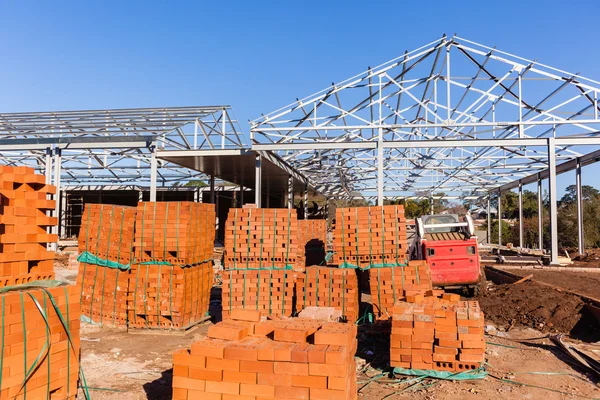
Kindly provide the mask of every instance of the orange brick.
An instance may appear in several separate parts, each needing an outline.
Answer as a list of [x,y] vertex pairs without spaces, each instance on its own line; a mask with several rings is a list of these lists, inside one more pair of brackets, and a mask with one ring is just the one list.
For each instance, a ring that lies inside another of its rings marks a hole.
[[232,360],[213,358],[206,358],[206,369],[217,370],[240,371],[240,360]]
[[275,399],[288,399],[309,400],[309,388],[292,387],[284,386],[275,386]]
[[201,368],[189,367],[189,377],[195,379],[215,381],[222,381],[223,375],[223,371],[220,369],[211,369]]
[[239,370],[243,372],[271,373],[273,373],[273,362],[267,361],[240,361],[240,366]]
[[240,383],[232,382],[218,382],[206,381],[206,392],[212,393],[231,394],[240,394]]
[[173,379],[173,388],[200,390],[202,391],[205,390],[206,384],[205,380],[201,380],[184,377],[174,376]]
[[226,382],[233,382],[253,384],[257,383],[257,373],[253,372],[228,371],[223,371],[223,375],[222,380]]
[[291,375],[276,374],[258,373],[257,382],[259,384],[278,386],[291,386]]
[[240,387],[240,394],[245,395],[265,397],[275,397],[275,387],[271,385],[247,384],[242,383]]
[[292,386],[297,387],[320,388],[327,388],[327,377],[323,376],[306,376],[292,375],[291,379],[292,383]]
[[231,312],[230,318],[234,320],[242,321],[257,322],[261,321],[262,315],[262,310],[240,309],[233,309]]
[[279,362],[275,362],[274,369],[277,373],[293,375],[309,375],[309,364],[303,363]]

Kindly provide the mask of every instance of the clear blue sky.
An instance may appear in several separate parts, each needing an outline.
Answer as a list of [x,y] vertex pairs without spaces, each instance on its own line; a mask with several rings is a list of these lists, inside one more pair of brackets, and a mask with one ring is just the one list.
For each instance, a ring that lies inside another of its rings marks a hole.
[[[443,34],[454,34],[565,70],[600,81],[600,57],[597,35],[600,1],[589,0],[567,3],[560,1],[509,1],[496,2],[454,1],[407,2],[403,1],[192,1],[187,2],[121,1],[4,1],[0,2],[0,110],[4,112],[133,107],[230,104],[247,133],[247,120],[271,111],[357,73],[438,38]],[[587,167],[583,182],[600,187],[599,168]],[[560,192],[573,178],[559,180]]]

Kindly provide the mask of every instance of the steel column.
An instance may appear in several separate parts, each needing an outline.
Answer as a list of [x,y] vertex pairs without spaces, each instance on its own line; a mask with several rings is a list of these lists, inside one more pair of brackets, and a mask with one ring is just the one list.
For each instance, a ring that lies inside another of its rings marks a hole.
[[434,200],[433,196],[430,196],[429,200],[430,202],[430,215],[434,215]]
[[[58,236],[61,222],[60,216],[61,196],[61,168],[62,164],[61,157],[61,149],[56,148],[54,154],[54,185],[56,189],[55,200],[55,207],[54,214],[58,219],[57,224],[52,231]],[[57,250],[57,243],[52,243],[51,246],[52,250]]]
[[149,198],[150,202],[156,202],[157,180],[157,165],[156,150],[154,145],[150,147],[151,154],[151,158],[150,162],[151,166],[150,183],[150,196]]
[[502,223],[501,225],[502,219],[502,207],[501,205],[502,195],[501,191],[498,191],[498,204],[497,208],[498,226],[498,236],[499,234],[498,241],[499,248],[502,244]]
[[491,244],[491,201],[489,196],[487,199],[487,243],[488,245]]
[[210,176],[210,182],[209,180],[210,186],[210,202],[211,204],[215,204],[215,180],[214,176]]
[[549,181],[549,206],[550,228],[551,250],[551,264],[555,265],[558,264],[558,241],[557,218],[557,201],[556,178],[556,164],[555,141],[553,137],[547,138],[548,144],[548,159]]
[[288,209],[292,209],[293,207],[293,178],[290,174],[288,177],[287,198],[288,196],[287,203]]
[[256,157],[255,170],[255,203],[258,208],[261,208],[262,182],[262,176],[261,159],[261,155],[257,153]]
[[307,220],[308,218],[308,185],[309,184],[305,183],[304,194],[304,219]]
[[240,194],[240,206],[241,208],[244,204],[244,193],[245,191],[243,186],[241,185],[239,186]]
[[525,248],[524,243],[523,220],[523,186],[521,182],[519,181],[518,193],[519,209],[519,244],[521,248]]
[[583,215],[583,198],[582,187],[581,166],[581,162],[579,158],[577,158],[576,175],[577,206],[577,215],[578,237],[578,246],[579,254],[584,254],[585,250],[584,236]]
[[45,172],[46,184],[51,184],[52,182],[52,150],[50,147],[46,148],[46,159]]
[[59,234],[59,238],[63,237],[62,238],[66,237],[66,220],[67,198],[66,193],[65,191],[61,191],[60,198],[61,205],[60,210],[60,217]]
[[377,157],[377,181],[378,205],[383,207],[384,199],[384,158],[383,139],[382,116],[382,77],[383,76],[379,75],[379,121],[378,136]]
[[542,180],[540,174],[538,174],[537,186],[538,198],[538,242],[539,250],[543,250],[543,201],[542,184]]

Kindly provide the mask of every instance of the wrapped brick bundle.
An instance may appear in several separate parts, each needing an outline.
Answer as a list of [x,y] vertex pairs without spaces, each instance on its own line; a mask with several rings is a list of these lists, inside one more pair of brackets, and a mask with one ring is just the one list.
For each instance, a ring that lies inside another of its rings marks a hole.
[[332,307],[340,311],[347,321],[354,322],[358,319],[359,307],[359,294],[357,277],[354,269],[335,268],[311,266],[306,268],[305,273],[298,273],[296,281],[296,292],[297,296],[296,309],[298,312],[307,307],[313,306],[324,307]]
[[[20,291],[5,292],[0,294],[0,311],[2,315],[0,322],[0,375],[0,399],[75,399],[77,394],[79,371],[80,341],[79,332],[80,320],[79,293],[76,286],[40,285],[40,288],[24,288]],[[34,362],[40,353],[46,355],[38,360],[38,365]]]

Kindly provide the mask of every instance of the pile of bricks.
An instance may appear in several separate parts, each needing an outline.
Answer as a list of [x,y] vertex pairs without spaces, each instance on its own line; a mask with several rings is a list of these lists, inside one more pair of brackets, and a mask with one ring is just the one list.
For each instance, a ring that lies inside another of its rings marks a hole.
[[258,310],[263,311],[265,315],[280,316],[291,316],[293,312],[294,288],[298,273],[287,270],[258,270],[230,269],[223,271],[222,296],[222,313],[223,319],[229,318],[232,311],[237,309]]
[[337,208],[333,242],[334,252],[334,263],[340,265],[344,263],[363,267],[380,264],[403,264],[406,258],[407,249],[406,220],[404,214],[404,207],[399,205],[347,208]]
[[354,359],[357,344],[356,325],[296,319],[260,322],[260,314],[247,313],[240,317],[246,321],[228,321],[209,327],[208,337],[193,343],[191,350],[183,349],[174,354],[173,385],[173,400],[206,399],[243,399],[247,400],[270,399],[357,399],[356,365]]
[[297,270],[302,271],[304,267],[314,265],[321,265],[325,259],[327,239],[327,221],[324,219],[313,219],[309,220],[298,220],[298,242],[299,248],[298,255]]
[[485,351],[484,328],[484,316],[477,301],[460,301],[460,296],[451,294],[444,294],[441,299],[435,296],[424,297],[420,295],[407,298],[410,302],[400,301],[394,307],[392,319],[392,331],[390,343],[390,366],[408,369],[416,369],[458,372],[478,369],[484,360]]
[[299,273],[296,282],[296,293],[297,297],[296,308],[298,312],[307,307],[313,306],[328,307],[332,307],[341,312],[343,317],[350,322],[354,322],[357,320],[359,311],[359,294],[357,277],[355,269],[335,268],[312,266],[306,268],[305,273]]
[[225,232],[225,255],[224,269],[232,269],[279,268],[296,265],[298,261],[298,223],[296,213],[289,209],[243,208],[241,209],[230,209],[226,223]]
[[79,238],[79,250],[82,255],[92,255],[98,258],[97,263],[89,262],[80,262],[77,285],[81,290],[81,313],[95,323],[124,327],[127,323],[127,297],[129,281],[129,272],[128,268],[108,267],[104,261],[117,263],[126,266],[132,262],[133,250],[134,225],[136,216],[136,208],[121,206],[94,204],[87,204],[82,217],[82,223]]
[[[0,399],[75,399],[77,394],[79,368],[80,338],[79,332],[80,320],[79,297],[78,289],[74,286],[48,288],[46,292],[40,289],[30,289],[25,292],[12,291],[7,293],[0,294],[0,312],[3,316],[0,320],[0,364],[2,368],[0,372]],[[44,354],[36,368],[32,368],[39,354]],[[50,298],[54,300],[63,319],[61,320]]]
[[186,328],[205,318],[208,312],[213,276],[212,260],[214,245],[215,221],[215,209],[213,204],[186,202],[146,202],[138,203],[134,244],[135,263],[131,267],[127,305],[129,326],[140,328]]
[[45,176],[36,174],[32,168],[0,166],[0,286],[14,285],[38,280],[53,279],[54,275],[53,266],[55,253],[47,251],[47,244],[57,242],[57,235],[48,233],[48,228],[57,224],[57,218],[47,216],[47,211],[55,209],[55,201],[48,199],[49,195],[57,193],[54,186],[45,184]]
[[429,266],[427,262],[422,260],[409,261],[407,266],[374,268],[369,270],[369,277],[370,291],[375,313],[386,318],[390,316],[395,303],[403,296],[409,296],[423,294],[427,291],[432,289],[431,279]]

